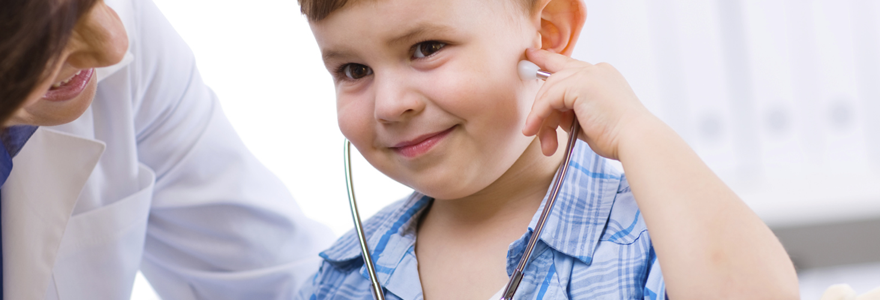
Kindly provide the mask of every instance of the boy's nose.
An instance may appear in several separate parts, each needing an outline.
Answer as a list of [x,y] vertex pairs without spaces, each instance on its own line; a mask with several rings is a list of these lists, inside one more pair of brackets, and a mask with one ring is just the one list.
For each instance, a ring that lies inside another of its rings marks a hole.
[[375,94],[375,117],[379,122],[387,124],[406,121],[424,110],[425,106],[425,102],[415,88],[411,88],[407,83],[405,76],[396,77],[392,76],[381,77],[377,75],[374,79]]

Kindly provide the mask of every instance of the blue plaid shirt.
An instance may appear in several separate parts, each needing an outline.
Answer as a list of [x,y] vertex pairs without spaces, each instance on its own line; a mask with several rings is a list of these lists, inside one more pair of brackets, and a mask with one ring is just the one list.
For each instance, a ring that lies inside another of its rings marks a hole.
[[[624,175],[608,164],[607,160],[593,153],[585,143],[579,142],[572,157],[569,173],[526,270],[515,297],[517,300],[538,299],[665,299],[665,285],[649,235]],[[385,290],[387,299],[415,300],[423,298],[415,253],[416,225],[422,212],[434,199],[415,192],[408,198],[388,206],[364,223],[364,228],[380,280]],[[356,234],[352,231],[344,235],[329,249],[320,254],[324,261],[318,273],[304,285],[297,298],[302,300],[345,299],[358,299],[371,300],[370,281],[363,263]],[[507,270],[510,275],[519,261],[543,207],[543,202],[523,236],[510,245],[507,257]]]

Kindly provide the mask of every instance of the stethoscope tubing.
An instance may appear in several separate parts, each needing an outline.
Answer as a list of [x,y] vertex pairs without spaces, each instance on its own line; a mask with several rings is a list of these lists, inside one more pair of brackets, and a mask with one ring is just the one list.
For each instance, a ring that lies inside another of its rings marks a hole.
[[352,217],[355,227],[365,265],[367,269],[371,282],[372,292],[375,300],[385,300],[382,286],[379,282],[378,277],[368,246],[356,202],[352,176],[351,167],[351,157],[350,152],[351,144],[349,140],[345,139],[344,144],[344,162],[347,190]]
[[564,156],[564,161],[559,167],[548,199],[535,226],[534,230],[519,262],[516,268],[512,273],[509,281],[502,295],[501,300],[510,300],[512,299],[523,277],[523,273],[527,265],[541,235],[547,219],[551,212],[565,179],[568,171],[574,147],[576,143],[580,129],[578,119],[574,118],[569,131],[569,137]]

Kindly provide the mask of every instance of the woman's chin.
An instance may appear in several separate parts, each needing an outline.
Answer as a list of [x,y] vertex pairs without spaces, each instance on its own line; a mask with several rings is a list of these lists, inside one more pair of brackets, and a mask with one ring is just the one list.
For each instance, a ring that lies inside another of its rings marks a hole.
[[97,80],[93,77],[82,92],[74,98],[62,101],[41,99],[25,107],[20,108],[14,115],[6,125],[25,125],[52,126],[64,124],[71,122],[77,119],[87,110],[95,96],[97,87]]

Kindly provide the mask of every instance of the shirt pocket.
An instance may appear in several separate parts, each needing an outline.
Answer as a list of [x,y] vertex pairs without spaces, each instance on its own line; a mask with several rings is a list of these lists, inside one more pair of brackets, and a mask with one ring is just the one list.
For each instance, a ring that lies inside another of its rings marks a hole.
[[64,234],[56,261],[53,276],[60,299],[127,299],[132,289],[134,278],[140,266],[155,180],[155,172],[142,164],[138,168],[138,182],[140,187],[138,191],[108,205],[71,217]]

